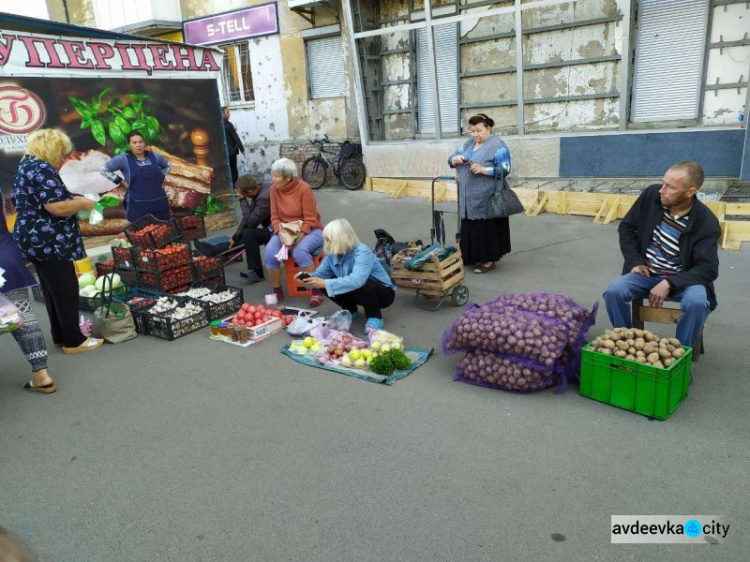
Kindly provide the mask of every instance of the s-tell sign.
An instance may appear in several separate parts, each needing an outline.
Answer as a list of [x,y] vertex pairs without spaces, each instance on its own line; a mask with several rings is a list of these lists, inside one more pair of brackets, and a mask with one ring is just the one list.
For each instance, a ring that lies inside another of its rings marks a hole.
[[195,45],[214,45],[279,33],[277,2],[272,2],[247,8],[186,21],[183,24],[183,34],[186,42]]

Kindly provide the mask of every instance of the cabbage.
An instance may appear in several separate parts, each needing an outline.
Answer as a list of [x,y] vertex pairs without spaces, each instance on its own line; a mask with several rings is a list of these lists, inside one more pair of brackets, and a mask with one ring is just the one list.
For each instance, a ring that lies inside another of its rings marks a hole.
[[[95,280],[95,285],[97,290],[103,293],[105,286],[105,279],[110,277],[112,282],[111,285],[113,289],[117,289],[123,286],[123,284],[119,274],[115,273],[113,274],[107,274],[100,277]],[[108,282],[107,280],[106,285],[107,290],[109,290],[110,286],[109,280]]]
[[91,298],[97,295],[99,292],[94,285],[87,285],[80,290],[79,295],[86,298]]
[[93,273],[89,272],[90,273],[85,273],[81,275],[78,279],[79,289],[89,286],[94,285],[96,281],[96,277]]

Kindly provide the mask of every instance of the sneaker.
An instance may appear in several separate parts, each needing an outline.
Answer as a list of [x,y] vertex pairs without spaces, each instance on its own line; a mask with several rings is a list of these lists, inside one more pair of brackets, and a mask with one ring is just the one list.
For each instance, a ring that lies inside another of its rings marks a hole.
[[63,347],[63,352],[66,354],[73,354],[85,352],[93,351],[97,349],[103,345],[104,341],[101,339],[90,337],[80,345],[76,347]]
[[240,277],[245,280],[249,284],[254,284],[263,281],[263,278],[258,275],[255,271],[250,271],[246,272],[241,272]]
[[365,334],[382,329],[384,325],[383,319],[379,318],[368,318],[366,322],[364,330]]

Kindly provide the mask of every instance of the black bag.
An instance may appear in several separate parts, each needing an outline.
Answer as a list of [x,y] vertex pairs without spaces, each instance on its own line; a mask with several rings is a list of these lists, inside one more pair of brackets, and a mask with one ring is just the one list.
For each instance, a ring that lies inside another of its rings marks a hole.
[[490,206],[488,218],[506,218],[512,215],[526,212],[518,197],[502,178],[496,178],[496,183],[495,190],[490,198]]

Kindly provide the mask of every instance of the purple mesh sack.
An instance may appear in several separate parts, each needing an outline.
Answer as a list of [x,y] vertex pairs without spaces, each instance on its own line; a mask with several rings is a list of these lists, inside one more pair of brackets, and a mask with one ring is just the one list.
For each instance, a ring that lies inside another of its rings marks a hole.
[[504,295],[486,305],[495,310],[504,310],[510,307],[517,310],[524,310],[556,319],[562,322],[569,328],[568,337],[568,343],[560,358],[562,364],[565,368],[567,376],[576,380],[580,379],[580,366],[581,350],[585,343],[585,337],[588,331],[595,322],[599,304],[597,300],[590,311],[564,295],[542,292],[533,293],[517,293]]
[[467,308],[464,312],[445,332],[442,339],[442,352],[448,355],[462,351],[479,350],[506,354],[524,358],[533,361],[541,367],[550,369],[555,366],[569,340],[568,328],[560,321],[537,314],[509,307],[501,308],[493,308],[487,305],[481,306],[474,305]]
[[458,364],[454,380],[466,382],[474,385],[520,393],[528,393],[540,391],[558,382],[556,393],[564,392],[567,386],[567,380],[563,371],[558,367],[544,368],[532,361],[525,359],[508,355],[489,353],[477,349],[469,352]]

